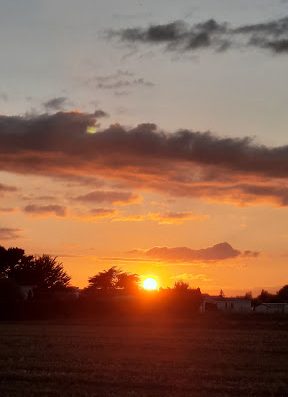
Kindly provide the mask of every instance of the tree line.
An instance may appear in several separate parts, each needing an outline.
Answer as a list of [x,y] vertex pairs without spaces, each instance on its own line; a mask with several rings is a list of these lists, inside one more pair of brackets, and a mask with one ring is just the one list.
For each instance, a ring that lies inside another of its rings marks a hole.
[[[177,281],[172,288],[160,288],[157,294],[146,294],[147,299],[143,301],[143,293],[141,293],[140,278],[138,274],[125,272],[115,266],[97,273],[89,278],[87,287],[81,290],[79,295],[79,289],[71,285],[71,278],[65,270],[63,264],[55,257],[48,255],[35,256],[26,254],[22,248],[5,248],[0,245],[0,318],[15,317],[33,318],[41,316],[45,317],[81,314],[92,315],[111,313],[138,312],[150,310],[173,313],[189,313],[198,311],[202,301],[202,296],[200,288],[192,289],[185,281]],[[264,302],[288,302],[288,285],[284,285],[277,293],[272,294],[264,290],[253,301],[254,305]],[[23,297],[23,287],[31,287],[31,295]],[[246,298],[252,299],[252,294],[246,294]],[[219,296],[224,296],[222,289]],[[78,294],[76,302],[76,291]]]

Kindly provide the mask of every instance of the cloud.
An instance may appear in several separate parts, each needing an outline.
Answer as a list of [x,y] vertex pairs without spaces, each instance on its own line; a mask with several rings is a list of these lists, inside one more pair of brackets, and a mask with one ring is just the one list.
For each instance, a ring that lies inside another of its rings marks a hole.
[[[235,249],[229,244],[227,242],[223,242],[207,248],[197,250],[185,247],[178,247],[174,248],[164,247],[155,247],[150,249],[146,251],[135,250],[128,252],[133,256],[142,254],[146,257],[167,262],[182,262],[217,261],[236,258],[243,255],[240,250]],[[247,257],[251,256],[254,257],[258,255],[258,253],[249,251],[245,251],[243,256]]]
[[74,200],[81,202],[88,203],[100,203],[104,202],[114,204],[130,204],[139,201],[139,196],[135,194],[130,192],[114,191],[108,191],[110,190],[104,191],[99,191],[93,191],[83,195],[74,198]]
[[276,54],[288,53],[288,16],[277,20],[248,25],[233,27],[228,23],[218,22],[212,19],[199,23],[190,26],[186,23],[182,21],[175,21],[167,24],[151,25],[146,28],[141,28],[137,27],[111,31],[108,32],[108,38],[116,37],[125,42],[133,43],[160,44],[165,45],[166,50],[173,51],[196,51],[200,49],[210,49],[219,52],[237,48],[245,48],[254,47],[268,50]]
[[182,273],[172,277],[170,278],[176,281],[185,281],[189,283],[190,282],[208,282],[213,280],[204,274],[198,274],[186,273]]
[[[141,124],[134,128],[127,128],[117,124],[104,129],[100,129],[95,133],[87,133],[87,129],[95,127],[99,113],[59,112],[58,113],[29,116],[0,116],[0,170],[25,174],[44,175],[82,183],[108,180],[115,185],[119,183],[125,191],[95,190],[75,198],[80,202],[106,202],[114,203],[118,202],[129,203],[137,201],[138,195],[128,190],[146,190],[174,196],[198,198],[239,205],[265,204],[279,206],[288,206],[288,146],[270,147],[257,144],[249,137],[239,138],[221,137],[209,132],[201,132],[190,130],[181,130],[171,133],[159,130],[154,123]],[[0,192],[16,191],[15,187],[8,186],[1,184]]]
[[44,216],[51,215],[55,215],[60,217],[64,217],[66,214],[66,209],[64,206],[56,205],[37,205],[31,204],[24,207],[24,212],[28,213],[28,214]]
[[7,192],[15,192],[19,190],[16,187],[0,183],[0,195],[4,193],[5,194]]
[[126,95],[128,89],[136,87],[153,87],[154,85],[153,83],[142,78],[135,77],[134,73],[128,71],[118,70],[116,73],[102,76],[98,76],[91,78],[86,81],[86,84],[92,85],[99,89],[110,90],[120,90],[121,93],[125,92]]
[[182,224],[188,221],[200,221],[207,220],[209,216],[201,214],[197,214],[190,212],[168,212],[164,213],[158,213],[138,214],[130,215],[120,214],[113,218],[113,221],[120,222],[140,222],[151,221],[155,222],[159,224],[165,224],[169,225]]
[[200,221],[207,220],[209,216],[201,214],[197,214],[190,212],[167,212],[165,213],[154,213],[148,214],[148,218],[151,220],[158,222],[160,224],[182,224],[187,221]]
[[116,213],[116,211],[115,209],[105,208],[94,208],[89,211],[89,214],[94,217],[110,217]]
[[11,213],[16,212],[17,209],[12,207],[1,207],[0,209],[0,213]]
[[118,212],[114,209],[108,208],[93,208],[88,211],[82,212],[84,211],[75,211],[73,215],[76,219],[84,221],[95,221],[105,219],[113,219],[113,218],[117,213]]
[[0,239],[3,240],[8,240],[17,239],[21,237],[20,235],[21,229],[15,228],[10,228],[0,227]]
[[57,98],[53,98],[43,103],[44,108],[48,111],[59,111],[65,109],[66,105],[68,105],[68,98],[64,97],[55,97]]

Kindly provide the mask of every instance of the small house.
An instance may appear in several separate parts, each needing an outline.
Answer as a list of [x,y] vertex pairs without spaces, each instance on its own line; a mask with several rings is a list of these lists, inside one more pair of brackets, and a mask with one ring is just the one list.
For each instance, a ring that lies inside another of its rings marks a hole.
[[205,296],[201,304],[200,310],[202,313],[206,312],[217,311],[229,313],[248,313],[252,311],[251,304],[251,300],[244,298],[232,298],[217,296],[218,297],[212,296]]
[[276,303],[262,303],[254,308],[254,311],[257,313],[276,314],[288,314],[288,303],[282,303],[278,302]]

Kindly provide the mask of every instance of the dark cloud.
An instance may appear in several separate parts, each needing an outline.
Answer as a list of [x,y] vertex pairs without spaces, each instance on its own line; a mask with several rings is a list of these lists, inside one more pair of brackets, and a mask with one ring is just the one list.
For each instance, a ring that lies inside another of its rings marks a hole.
[[[94,133],[87,133],[89,128],[94,128],[97,121],[97,113],[92,114],[71,112],[69,113],[59,112],[51,115],[23,116],[0,116],[0,170],[28,174],[37,174],[60,178],[67,178],[68,182],[90,182],[99,188],[96,180],[110,179],[122,183],[121,189],[141,188],[168,193],[175,196],[202,197],[222,202],[226,201],[242,205],[262,202],[284,206],[288,206],[288,146],[270,147],[255,144],[250,138],[234,138],[220,137],[208,132],[200,132],[188,130],[182,130],[172,133],[160,132],[154,124],[142,124],[134,128],[126,128],[119,125],[113,125]],[[131,192],[97,191],[78,196],[78,200],[94,202],[130,201],[136,199]],[[0,185],[0,191],[15,191],[16,188]]]
[[93,191],[86,194],[77,197],[74,199],[81,202],[92,203],[96,203],[94,202],[100,203],[104,202],[114,204],[127,204],[138,201],[139,197],[135,194],[130,192],[112,191]]
[[98,76],[91,78],[86,81],[86,84],[93,85],[96,89],[115,90],[125,90],[136,87],[153,87],[154,85],[153,83],[142,78],[135,77],[134,73],[124,70],[118,70],[116,73],[102,76]]
[[16,228],[10,228],[0,227],[0,240],[11,240],[20,238],[21,236],[20,237],[21,230]]
[[44,108],[48,111],[59,111],[65,109],[65,108],[68,103],[68,98],[64,97],[55,97],[57,98],[53,98],[43,103]]
[[235,258],[242,256],[246,257],[250,256],[254,257],[258,255],[256,252],[246,251],[242,254],[239,250],[235,249],[229,244],[226,242],[222,243],[206,248],[197,250],[185,247],[167,248],[169,247],[155,247],[143,252],[138,250],[130,251],[130,255],[139,255],[144,254],[145,257],[152,258],[158,260],[170,262],[177,261],[184,262],[207,261],[217,261]]
[[54,215],[58,216],[63,217],[66,215],[66,208],[62,206],[58,205],[37,205],[31,204],[24,207],[24,212],[34,215],[45,215],[43,216],[50,215]]
[[94,112],[94,116],[98,119],[99,118],[108,117],[108,114],[102,110],[97,110]]
[[147,28],[130,28],[117,31],[110,31],[107,37],[116,37],[125,42],[136,43],[159,44],[165,44],[167,50],[193,51],[203,48],[209,48],[218,51],[223,51],[231,48],[254,47],[267,49],[274,53],[288,53],[288,16],[278,20],[255,24],[247,25],[243,25],[235,28],[227,23],[220,23],[212,19],[190,26],[182,21],[176,21],[171,23],[159,25],[151,25]]

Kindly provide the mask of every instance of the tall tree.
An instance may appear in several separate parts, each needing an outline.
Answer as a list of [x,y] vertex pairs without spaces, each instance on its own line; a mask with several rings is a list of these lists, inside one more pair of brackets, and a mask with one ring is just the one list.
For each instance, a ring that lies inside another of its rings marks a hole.
[[104,292],[114,291],[118,290],[122,290],[128,292],[132,292],[138,290],[139,276],[136,274],[132,274],[124,272],[114,266],[106,270],[102,271],[93,276],[88,279],[89,283],[87,290],[90,291],[100,290]]
[[17,266],[21,266],[29,263],[34,260],[33,256],[29,256],[25,255],[25,251],[23,249],[17,248],[11,248],[5,249],[4,247],[0,246],[0,277],[4,277],[5,278],[10,277],[10,275]]
[[278,295],[279,300],[286,301],[288,301],[288,285],[283,286],[277,293],[277,297]]
[[183,281],[178,281],[174,283],[173,291],[174,290],[176,292],[185,292],[189,290],[189,284]]
[[88,279],[89,282],[88,289],[93,290],[101,290],[105,291],[114,290],[116,287],[118,276],[121,272],[118,268],[114,266],[106,270],[102,271],[93,276]]
[[121,273],[119,273],[117,277],[117,282],[116,287],[130,293],[135,292],[139,289],[139,283],[140,279],[139,276],[140,275],[123,272]]
[[19,263],[15,266],[9,272],[9,278],[13,279],[20,285],[35,285],[39,289],[50,290],[48,289],[64,288],[68,286],[71,278],[66,272],[63,267],[62,263],[58,262],[56,257],[52,257],[48,255],[43,255],[32,260],[24,260]]

